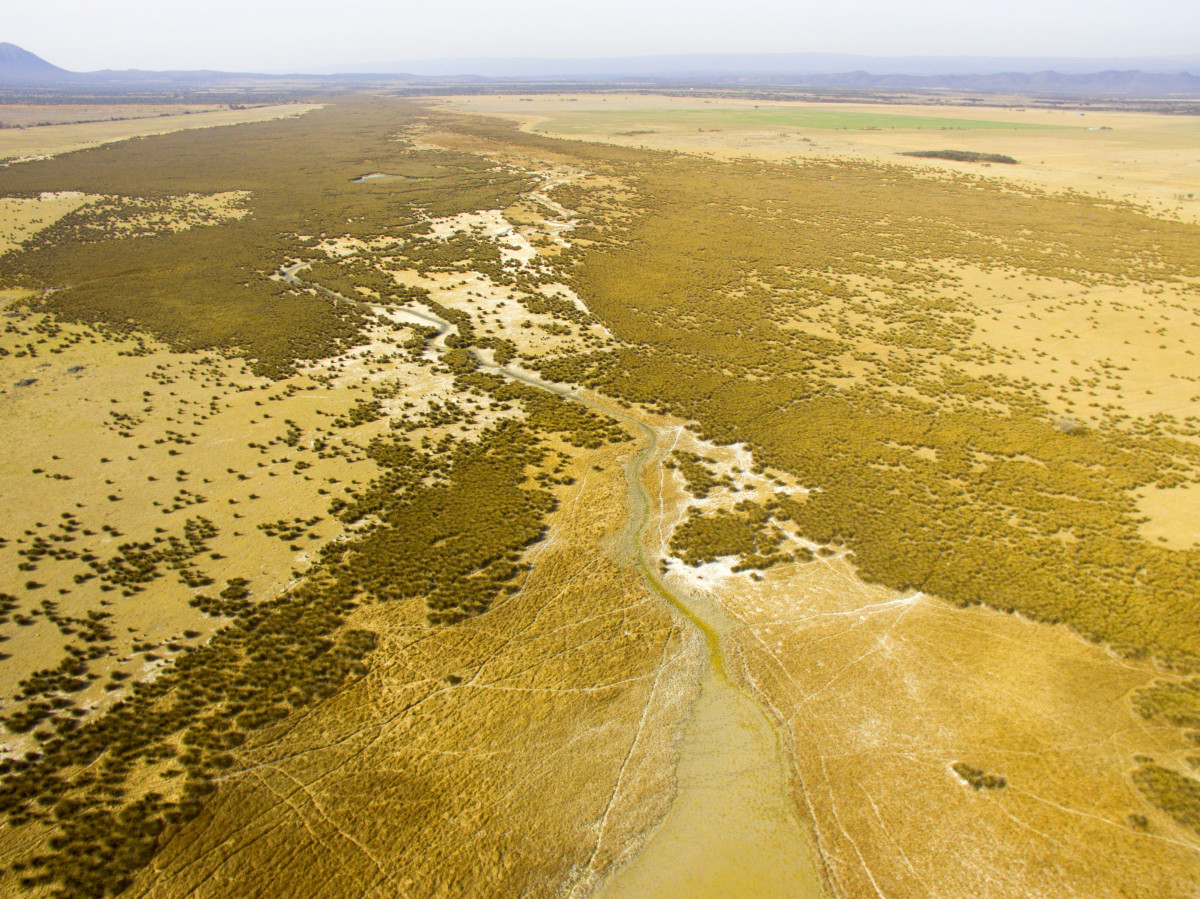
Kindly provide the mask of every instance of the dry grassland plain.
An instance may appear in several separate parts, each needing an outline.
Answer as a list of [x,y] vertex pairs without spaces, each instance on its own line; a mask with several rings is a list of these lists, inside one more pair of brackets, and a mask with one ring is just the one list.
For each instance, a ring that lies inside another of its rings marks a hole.
[[218,104],[91,103],[38,105],[12,103],[0,105],[0,126],[7,128],[20,128],[159,117],[217,111],[229,108]]
[[18,161],[47,157],[139,137],[169,133],[181,130],[239,124],[299,115],[320,107],[313,104],[295,104],[290,103],[234,109],[208,106],[190,107],[160,107],[151,115],[147,109],[136,107],[119,107],[111,113],[107,107],[69,107],[65,115],[61,106],[48,109],[0,106],[0,123],[12,121],[23,126],[0,129],[0,163],[9,164]]
[[[1188,896],[1200,889],[1200,364],[1192,350],[1200,323],[1200,233],[1192,212],[1194,119],[1061,111],[773,104],[612,95],[404,100],[347,97],[297,117],[167,133],[75,152],[79,134],[17,155],[66,154],[0,168],[0,423],[14,439],[0,462],[0,686],[4,723],[0,893],[31,896],[436,895]],[[1009,154],[1021,164],[986,166],[895,155],[930,148]]]
[[[1200,216],[1200,169],[1194,153],[1200,125],[1192,116],[1085,109],[1043,109],[1014,99],[1012,106],[924,105],[713,99],[613,94],[601,97],[584,95],[455,97],[446,101],[451,110],[508,117],[531,131],[576,139],[704,154],[719,158],[750,157],[775,161],[831,155],[902,164],[925,169],[980,173],[1055,190],[1079,190],[1088,194],[1130,200],[1194,221]],[[1016,168],[899,157],[900,153],[947,149],[1008,155],[1020,161]]]

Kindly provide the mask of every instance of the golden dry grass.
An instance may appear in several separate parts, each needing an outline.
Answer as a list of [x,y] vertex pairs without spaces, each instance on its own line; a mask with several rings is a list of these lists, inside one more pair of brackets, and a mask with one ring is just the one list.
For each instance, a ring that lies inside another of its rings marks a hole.
[[[465,882],[503,894],[515,888],[549,894],[568,881],[583,890],[634,849],[669,801],[674,735],[690,697],[698,646],[643,592],[635,570],[609,557],[623,524],[621,447],[585,451],[557,442],[553,470],[536,471],[538,483],[561,485],[560,507],[518,593],[484,616],[445,628],[431,628],[424,598],[362,611],[345,625],[375,632],[384,665],[312,717],[244,744],[237,776],[221,781],[223,797],[189,828],[179,831],[149,877],[156,895],[192,891],[199,881],[223,895],[232,883],[261,883],[264,857],[245,867],[206,849],[239,833],[256,841],[263,825],[294,849],[307,838],[306,864],[268,873],[280,883],[324,882],[331,895],[368,882],[385,889],[424,881],[435,892],[457,893]],[[382,305],[353,350],[302,365],[296,376],[270,381],[252,376],[238,358],[177,352],[141,335],[126,339],[82,325],[63,325],[35,308],[39,295],[10,290],[1,364],[4,427],[29,435],[0,472],[11,507],[0,552],[18,564],[38,537],[57,541],[62,508],[70,509],[64,538],[103,558],[118,543],[151,545],[184,515],[203,512],[214,530],[191,571],[216,583],[207,591],[157,576],[137,592],[105,595],[77,556],[41,558],[27,572],[9,564],[0,590],[23,597],[11,612],[22,629],[21,651],[0,662],[5,692],[71,645],[60,623],[102,609],[112,636],[88,668],[95,681],[72,696],[87,721],[212,635],[216,623],[188,601],[244,577],[251,602],[270,603],[310,570],[318,547],[352,539],[359,527],[329,516],[330,499],[363,494],[382,472],[368,451],[374,437],[415,447],[473,442],[489,426],[522,414],[520,402],[498,404],[476,389],[462,393],[448,370],[403,347],[414,338],[413,319],[401,308]],[[521,312],[514,347],[534,356],[562,342],[563,321],[521,307],[510,289],[480,277],[423,276],[399,266],[399,281],[425,285],[435,308],[471,311],[485,340]],[[168,764],[150,762],[123,777],[128,790],[187,801]],[[362,830],[364,794],[407,809],[389,828]],[[188,197],[156,207],[163,231],[185,224],[192,205]],[[574,800],[550,812],[539,789],[555,777]],[[49,834],[33,824],[7,850],[18,857]],[[379,751],[363,773],[328,779],[348,751],[351,770]],[[9,750],[36,750],[38,738],[25,732],[10,735]],[[131,239],[110,216],[97,240]],[[347,426],[363,403],[379,410]],[[586,757],[590,775],[560,759]],[[513,821],[523,817],[522,840],[513,844]],[[427,724],[445,721],[434,746]],[[53,596],[53,612],[36,605],[42,595]]]
[[[1183,895],[1193,888],[1198,835],[1160,815],[1126,776],[1149,757],[1180,766],[1194,747],[1175,728],[1147,722],[1131,706],[1134,693],[1163,676],[1154,665],[1130,663],[1068,632],[981,608],[963,610],[921,592],[899,592],[863,583],[842,546],[802,564],[778,564],[762,574],[732,573],[726,560],[691,569],[672,560],[664,580],[679,594],[712,598],[729,617],[725,638],[740,674],[765,704],[789,741],[796,792],[835,895],[964,896]],[[754,475],[739,448],[704,446],[678,430],[663,435],[663,454],[678,446],[701,453],[718,471],[731,473],[737,490],[722,489],[699,501],[689,494],[679,471],[650,474],[654,518],[648,531],[650,552],[669,561],[671,533],[688,506],[727,510],[747,497],[763,501],[782,488],[776,472]],[[974,789],[952,769],[957,762],[1007,779],[1002,789]]]
[[[717,882],[719,830],[676,815],[717,782],[703,764],[740,745],[766,758],[768,740],[727,709],[702,713],[704,640],[644,583],[630,558],[625,465],[638,447],[608,421],[488,369],[501,356],[608,392],[589,403],[658,429],[647,551],[691,617],[719,636],[739,682],[768,709],[788,750],[791,806],[808,822],[830,892],[839,896],[1177,895],[1194,891],[1198,836],[1163,791],[1190,781],[1187,725],[1154,704],[1188,705],[1184,678],[1148,657],[1158,653],[1185,669],[1196,647],[1189,589],[1197,437],[1190,344],[1197,273],[1192,227],[1078,195],[1056,196],[883,157],[926,136],[830,132],[848,154],[792,166],[761,162],[792,140],[747,132],[700,136],[729,163],[546,138],[385,102],[353,102],[303,119],[124,145],[94,168],[77,157],[18,171],[21,194],[70,182],[130,206],[126,214],[70,215],[34,253],[5,255],[27,290],[8,292],[0,361],[0,426],[30,436],[0,463],[0,488],[15,500],[0,533],[11,657],[0,662],[16,719],[71,673],[30,673],[61,658],[98,611],[109,633],[74,701],[131,700],[80,732],[116,735],[90,757],[100,780],[68,766],[42,723],[7,736],[13,750],[47,748],[56,781],[17,774],[0,855],[39,861],[66,890],[89,864],[158,897],[262,892],[587,895],[599,884]],[[731,556],[692,568],[670,558],[689,504],[714,515],[751,499],[747,549],[773,552],[739,573]],[[208,323],[209,300],[172,267],[238,251],[221,280],[289,294],[312,318],[275,322],[270,344],[247,327],[274,319],[241,296]],[[185,561],[132,590],[136,551],[105,581],[70,553],[165,541],[200,514],[210,523]],[[231,193],[250,215],[175,234],[196,197]],[[85,270],[77,251],[103,265],[81,325],[58,320],[81,295],[47,279]],[[113,272],[153,251],[155,269],[106,306]],[[95,861],[103,814],[122,827],[117,858]],[[1079,177],[1082,142],[1045,170],[1045,183]],[[285,137],[315,168],[281,172],[271,150]],[[711,755],[687,736],[706,720],[734,728],[741,743],[710,727]],[[131,230],[144,196],[155,196],[156,235]],[[270,380],[250,373],[246,346],[271,349]],[[342,338],[311,334],[348,307]],[[1081,638],[1069,625],[1120,645],[1124,656]],[[433,342],[422,326],[440,318],[456,326]],[[1012,139],[1068,141],[1061,133],[1027,131]],[[1064,625],[962,604],[980,601]],[[122,731],[122,709],[138,709],[140,727]],[[637,112],[661,101],[610,97]],[[747,779],[772,787],[766,764]],[[95,804],[73,818],[73,795]],[[1154,178],[1128,188],[1154,197]]]
[[[1200,128],[1193,118],[1147,112],[1052,110],[1027,107],[1017,98],[1009,108],[891,103],[884,104],[689,98],[617,94],[603,95],[542,95],[524,99],[505,95],[446,98],[447,107],[458,111],[507,117],[532,130],[553,120],[604,123],[596,114],[626,113],[619,124],[592,131],[572,128],[567,138],[689,152],[721,158],[751,157],[775,161],[833,156],[901,164],[928,171],[973,172],[1052,190],[1072,190],[1143,203],[1154,210],[1195,220],[1200,219],[1200,177],[1192,161]],[[783,115],[793,110],[798,114],[911,117],[915,122],[931,116],[963,120],[967,125],[985,122],[1014,125],[1023,130],[996,128],[906,128],[893,122],[883,127],[763,127],[744,117],[755,110]],[[900,152],[948,149],[1007,154],[1020,160],[1020,166],[992,166],[900,157]],[[701,130],[672,122],[681,113],[713,115],[713,121]]]
[[422,602],[391,604],[365,611],[351,622],[381,634],[380,662],[368,677],[313,714],[265,737],[243,753],[243,769],[223,783],[219,802],[173,841],[135,888],[154,896],[222,896],[261,888],[326,897],[372,891],[452,896],[467,893],[557,895],[568,882],[583,888],[635,846],[640,832],[666,809],[675,731],[686,711],[696,659],[694,643],[644,591],[636,574],[615,564],[609,550],[624,525],[620,448],[580,454],[570,467],[578,482],[564,491],[547,540],[530,554],[534,566],[519,594],[481,617],[431,633],[425,626]]
[[29,104],[0,104],[0,122],[6,127],[24,128],[77,123],[106,122],[121,120],[170,116],[223,110],[228,107],[214,104],[124,103],[100,104],[75,103],[61,103],[51,105]]
[[[1189,891],[1197,846],[1184,798],[1157,793],[1150,774],[1162,770],[1186,787],[1191,743],[1178,726],[1135,707],[1134,695],[1165,675],[1155,664],[1129,661],[1061,629],[990,611],[961,609],[912,588],[899,592],[863,583],[844,555],[846,539],[879,581],[906,567],[929,590],[1062,620],[1046,603],[1056,586],[1025,581],[1033,547],[986,531],[983,495],[997,499],[1004,528],[1025,529],[1040,503],[1015,482],[1048,484],[1074,464],[1050,451],[1057,431],[1159,455],[1159,487],[1181,502],[1195,476],[1196,366],[1186,334],[1193,325],[1194,255],[1180,242],[1165,270],[1150,271],[1137,251],[1116,262],[1132,230],[1176,228],[1145,217],[1095,228],[1090,250],[1070,235],[1107,205],[1086,196],[1010,192],[1011,180],[968,177],[908,178],[899,165],[880,168],[829,158],[787,169],[733,163],[720,166],[620,157],[637,175],[633,217],[614,225],[621,204],[584,184],[558,196],[602,227],[573,285],[630,348],[619,353],[553,361],[545,370],[699,422],[722,442],[744,436],[756,451],[820,491],[788,507],[809,550],[840,537],[802,568],[779,563],[760,576],[732,573],[733,558],[683,574],[673,562],[667,581],[682,590],[704,587],[741,622],[728,631],[754,683],[792,733],[800,792],[837,894],[935,895],[1112,892],[1146,896]],[[1177,567],[1178,612],[1188,619],[1191,554],[1166,555],[1142,542],[1171,534],[1164,546],[1191,546],[1183,510],[1151,503],[1133,482],[1087,508],[1123,513],[1130,549]],[[950,582],[982,560],[969,558],[977,538],[998,551],[980,566],[991,578],[960,595]],[[967,518],[928,523],[940,476]],[[892,484],[851,513],[841,487],[877,478]],[[1113,519],[1098,532],[1053,534],[1059,546],[1092,546],[1115,533]],[[1012,437],[1036,418],[1046,436],[992,444],[983,434],[998,426]],[[1110,587],[1098,584],[1066,620],[1099,614]],[[911,567],[932,531],[946,536],[924,576]],[[982,218],[959,204],[986,195],[998,203]],[[865,519],[875,515],[891,536],[863,540]],[[1135,654],[1154,625],[1148,618],[1122,649]],[[1090,478],[1067,490],[1074,505],[1100,483]],[[666,513],[661,545],[665,548],[681,516]],[[961,446],[943,440],[964,413]],[[1116,573],[1115,555],[1092,572]],[[538,139],[512,139],[522,147],[547,146]],[[726,508],[747,495],[728,494]]]
[[169,116],[139,117],[115,121],[95,121],[55,124],[31,128],[0,129],[0,160],[13,161],[48,157],[144,136],[164,134],[184,130],[215,127],[270,120],[303,114],[321,106],[314,104],[281,104],[247,109],[208,109],[196,112],[173,111]]
[[36,199],[18,198],[0,198],[0,254],[15,249],[26,240],[87,203],[93,202],[96,198],[77,192],[47,193]]

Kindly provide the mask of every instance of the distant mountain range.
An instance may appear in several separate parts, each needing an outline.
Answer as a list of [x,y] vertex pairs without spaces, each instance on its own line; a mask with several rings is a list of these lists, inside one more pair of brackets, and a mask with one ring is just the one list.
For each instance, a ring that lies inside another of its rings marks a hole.
[[1003,94],[1141,98],[1186,98],[1200,96],[1200,77],[1183,72],[1173,74],[1110,70],[1087,74],[1065,74],[1057,71],[1015,72],[988,74],[919,76],[890,74],[877,75],[864,71],[825,75],[821,74],[749,79],[754,82],[783,83],[802,87],[865,90],[920,91],[952,91],[991,94]]
[[[56,66],[14,44],[0,42],[0,89],[70,91],[99,91],[110,92],[229,87],[247,83],[280,82],[328,83],[342,80],[341,76],[286,76],[223,72],[206,70],[178,71],[106,70],[87,72],[72,72]],[[350,80],[363,81],[367,76],[353,75]],[[389,79],[402,81],[410,78],[397,75]]]
[[562,82],[686,83],[739,86],[764,85],[820,89],[927,91],[946,90],[971,92],[1157,98],[1200,97],[1200,78],[1188,70],[1200,71],[1200,56],[1124,59],[921,57],[868,57],[839,54],[720,54],[581,59],[493,59],[469,58],[415,61],[371,67],[375,70],[319,74],[268,74],[192,71],[107,70],[81,73],[67,71],[15,45],[0,42],[0,89],[107,91],[233,87],[243,83],[307,86],[393,83],[420,85]]
[[943,76],[1055,73],[1079,76],[1108,71],[1136,71],[1152,74],[1176,74],[1192,71],[1200,73],[1200,55],[1165,57],[879,57],[848,54],[692,54],[575,59],[553,58],[458,58],[393,61],[389,63],[354,67],[353,71],[404,71],[424,78],[467,74],[487,78],[702,78],[760,76],[787,77],[869,72],[876,75]]

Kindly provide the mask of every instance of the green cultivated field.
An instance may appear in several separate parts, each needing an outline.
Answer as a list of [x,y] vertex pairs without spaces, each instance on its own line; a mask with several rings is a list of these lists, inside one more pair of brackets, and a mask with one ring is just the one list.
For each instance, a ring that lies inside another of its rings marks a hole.
[[591,110],[563,113],[537,125],[536,130],[556,134],[579,134],[657,129],[670,130],[765,130],[797,128],[823,130],[1024,130],[1080,130],[1074,127],[887,113],[785,108],[739,108],[703,110],[655,109],[639,110]]

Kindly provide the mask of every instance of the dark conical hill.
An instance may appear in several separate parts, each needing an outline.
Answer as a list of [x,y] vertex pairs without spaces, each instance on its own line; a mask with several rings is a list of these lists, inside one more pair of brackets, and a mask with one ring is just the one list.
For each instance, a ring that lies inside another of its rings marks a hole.
[[44,83],[59,82],[71,78],[73,74],[56,66],[16,45],[0,41],[0,85],[30,85]]

